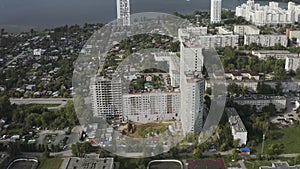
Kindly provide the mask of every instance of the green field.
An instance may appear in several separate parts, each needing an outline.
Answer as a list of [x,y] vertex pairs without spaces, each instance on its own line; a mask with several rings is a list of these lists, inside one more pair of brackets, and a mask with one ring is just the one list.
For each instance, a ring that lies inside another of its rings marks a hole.
[[251,161],[245,160],[244,163],[247,169],[259,169],[260,166],[271,166],[272,164],[272,162],[270,161]]
[[39,164],[38,169],[59,169],[61,164],[63,160],[64,159],[56,158],[51,158],[47,159],[45,158],[41,158],[43,159],[39,159]]
[[[283,153],[288,154],[296,153],[300,153],[300,126],[292,126],[294,127],[280,129],[272,130],[275,131],[282,133],[282,136],[278,139],[273,139],[271,140],[267,138],[265,140],[264,152],[268,152],[267,151],[271,144],[284,144],[285,148]],[[261,144],[257,145],[259,146],[253,147],[256,151],[257,152],[261,152]]]

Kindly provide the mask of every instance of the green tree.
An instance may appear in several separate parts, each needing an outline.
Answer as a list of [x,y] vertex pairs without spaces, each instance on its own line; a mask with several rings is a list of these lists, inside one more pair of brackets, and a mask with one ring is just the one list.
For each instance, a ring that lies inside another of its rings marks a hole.
[[300,164],[300,154],[298,154],[294,159],[295,164]]
[[240,86],[235,83],[230,83],[227,88],[227,90],[229,94],[229,95],[233,96],[236,95],[240,95],[242,92],[242,90]]
[[285,65],[284,61],[280,60],[278,60],[275,62],[274,73],[274,78],[277,80],[282,80],[286,78],[286,74],[284,66],[284,63]]
[[13,109],[10,101],[8,97],[6,96],[0,96],[0,118],[6,117],[7,118],[11,119],[12,117],[12,111]]
[[20,154],[21,150],[20,147],[20,143],[18,142],[9,142],[8,147],[8,155],[9,153],[10,157],[13,157]]
[[284,147],[284,144],[271,144],[271,145],[268,150],[268,153],[271,155],[278,155],[282,153],[283,153],[285,145]]
[[296,74],[295,78],[298,79],[300,79],[300,67],[296,69],[296,73],[294,74]]
[[200,159],[203,153],[200,147],[198,145],[194,150],[193,155],[195,159]]

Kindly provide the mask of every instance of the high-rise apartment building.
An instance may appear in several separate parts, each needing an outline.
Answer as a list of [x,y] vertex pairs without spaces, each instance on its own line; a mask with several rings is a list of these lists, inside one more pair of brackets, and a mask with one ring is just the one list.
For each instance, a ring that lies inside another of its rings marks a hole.
[[122,114],[122,87],[121,80],[114,80],[106,78],[102,76],[96,76],[92,78],[91,83],[92,99],[93,113],[94,117],[99,117],[104,119],[108,119],[113,117],[117,120]]
[[200,133],[203,125],[203,112],[204,90],[204,86],[205,82],[202,76],[202,72],[204,60],[202,52],[202,46],[198,38],[202,35],[199,32],[200,28],[198,29],[179,29],[180,49],[180,55],[181,53],[180,62],[180,89],[181,93],[180,110],[181,114],[180,117],[182,124],[183,132],[185,135],[189,133]]
[[122,26],[129,26],[130,24],[130,0],[116,0],[117,6],[117,14],[118,24]]
[[210,21],[212,23],[220,23],[221,21],[222,4],[222,0],[211,0],[211,11],[210,11],[211,13],[210,18],[211,16]]
[[247,3],[244,3],[239,6],[236,7],[236,16],[240,16],[244,18],[248,21],[256,25],[261,26],[268,24],[290,24],[295,22],[295,19],[299,18],[295,15],[296,8],[295,4],[289,3],[289,9],[284,9],[280,7],[279,8],[279,3],[275,2],[269,2],[269,5],[262,6],[259,4],[254,2],[254,0],[248,0]]
[[125,94],[124,94],[122,98],[123,102],[123,112],[124,118],[133,121],[142,123],[153,122],[151,121],[177,120],[179,119],[180,109],[180,92],[152,92],[148,93]]

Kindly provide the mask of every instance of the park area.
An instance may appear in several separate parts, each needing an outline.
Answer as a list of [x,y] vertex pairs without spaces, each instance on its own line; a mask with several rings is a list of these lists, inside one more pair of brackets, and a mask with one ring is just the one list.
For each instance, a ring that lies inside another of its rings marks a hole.
[[[264,152],[268,152],[271,151],[270,148],[275,145],[283,145],[282,153],[281,151],[280,154],[289,154],[300,153],[300,125],[296,125],[294,126],[286,128],[274,129],[273,129],[269,131],[271,136],[268,137],[268,133],[265,141],[264,148]],[[257,151],[255,152],[261,152],[262,143],[257,146],[253,148]]]

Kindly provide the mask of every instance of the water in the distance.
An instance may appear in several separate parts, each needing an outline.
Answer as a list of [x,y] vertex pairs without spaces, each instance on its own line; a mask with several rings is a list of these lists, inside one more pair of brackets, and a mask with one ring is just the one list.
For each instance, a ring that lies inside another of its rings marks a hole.
[[[105,23],[110,22],[116,18],[116,0],[0,0],[0,27],[4,27],[11,30],[26,29],[30,27],[34,27],[38,29],[47,28],[69,24],[100,23],[98,22]],[[135,0],[131,0],[131,13],[148,12],[160,12],[171,13],[176,12],[185,13],[189,13],[195,10],[205,11],[209,11],[210,7],[210,0]],[[223,0],[223,8],[233,9],[240,4],[246,2],[246,0]]]

